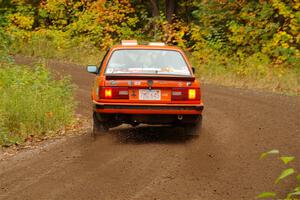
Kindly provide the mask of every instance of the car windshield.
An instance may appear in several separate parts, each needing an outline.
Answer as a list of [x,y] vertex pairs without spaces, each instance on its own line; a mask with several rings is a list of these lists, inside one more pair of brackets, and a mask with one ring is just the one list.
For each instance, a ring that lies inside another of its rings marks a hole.
[[131,74],[129,73],[138,74],[152,74],[173,75],[177,75],[190,76],[191,74],[187,65],[182,55],[178,51],[172,50],[152,50],[118,50],[114,51],[110,59],[106,68],[106,74]]

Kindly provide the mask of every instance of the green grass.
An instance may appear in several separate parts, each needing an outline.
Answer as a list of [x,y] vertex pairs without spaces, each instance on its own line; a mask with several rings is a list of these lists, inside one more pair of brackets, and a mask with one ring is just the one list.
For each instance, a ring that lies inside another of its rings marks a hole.
[[0,146],[9,146],[15,144],[20,144],[30,137],[43,137],[55,134],[67,126],[72,124],[74,121],[74,112],[75,104],[73,96],[73,92],[74,88],[71,84],[68,78],[57,80],[53,79],[52,75],[47,71],[43,65],[37,65],[33,67],[23,66],[19,66],[12,63],[0,63],[0,142]]

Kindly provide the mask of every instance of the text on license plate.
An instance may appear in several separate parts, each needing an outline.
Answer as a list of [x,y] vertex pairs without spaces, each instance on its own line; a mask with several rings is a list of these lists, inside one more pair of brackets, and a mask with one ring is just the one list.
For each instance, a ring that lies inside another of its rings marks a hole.
[[140,89],[139,92],[139,100],[161,100],[161,90],[154,90],[144,89]]

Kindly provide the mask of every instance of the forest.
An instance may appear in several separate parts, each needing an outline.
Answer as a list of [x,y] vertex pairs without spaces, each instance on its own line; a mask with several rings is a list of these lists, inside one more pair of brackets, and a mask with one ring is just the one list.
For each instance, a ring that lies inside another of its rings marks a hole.
[[113,0],[109,1],[101,0],[45,0],[41,1],[11,0],[1,0],[1,27],[14,38],[21,39],[28,41],[40,35],[47,36],[54,41],[63,36],[65,40],[70,39],[79,42],[87,42],[104,49],[118,42],[122,39],[135,38],[140,40],[163,41],[169,44],[178,45],[189,50],[198,51],[204,47],[208,47],[225,54],[235,54],[241,59],[259,53],[263,54],[275,63],[288,63],[295,66],[298,62],[300,37],[299,33],[300,21],[300,3],[296,0],[245,1],[241,0],[236,1],[216,0],[209,1],[205,0],[200,1],[190,0],[181,1],[169,0],[162,1],[154,0],[147,1],[133,0]]
[[20,54],[47,58],[64,59],[80,63],[99,62],[102,51],[124,39],[136,39],[141,43],[151,41],[160,41],[183,48],[190,55],[194,65],[198,68],[198,75],[206,82],[242,87],[268,89],[281,92],[295,94],[299,93],[300,50],[300,2],[296,0],[204,0],[153,0],[147,1],[133,0],[0,0],[1,12],[0,16],[1,52],[8,48],[11,54]]
[[[41,59],[46,61],[50,59],[60,61],[76,63],[82,65],[100,63],[103,54],[108,48],[124,39],[136,39],[142,44],[152,41],[163,42],[169,45],[176,45],[180,47],[186,52],[197,72],[197,76],[205,83],[271,91],[292,95],[300,95],[300,2],[296,0],[180,0],[151,0],[147,1],[135,0],[0,0],[0,90],[2,94],[0,106],[0,144],[9,144],[21,141],[28,137],[28,132],[44,134],[48,130],[55,130],[64,125],[70,125],[74,106],[70,102],[74,101],[69,95],[74,91],[68,79],[56,81],[41,62],[35,69],[14,64],[14,56],[18,55]],[[47,96],[64,100],[70,106],[62,108],[57,101],[50,113],[47,106],[39,106],[40,110],[23,109],[23,105],[14,106],[16,111],[10,110],[11,106],[18,104],[11,98],[6,98],[13,93],[17,96],[25,90],[32,91],[31,87],[38,92],[33,93],[27,92],[32,97],[26,99],[29,107],[34,102],[39,105]],[[26,116],[35,117],[37,123],[31,124]],[[9,135],[8,132],[16,132],[17,137]],[[24,137],[21,132],[27,132]]]

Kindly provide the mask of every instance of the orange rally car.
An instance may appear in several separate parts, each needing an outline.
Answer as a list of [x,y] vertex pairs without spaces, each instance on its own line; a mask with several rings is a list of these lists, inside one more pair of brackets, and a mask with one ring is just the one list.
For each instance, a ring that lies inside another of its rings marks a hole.
[[200,85],[194,75],[194,71],[183,51],[177,47],[171,46],[167,46],[163,43],[149,43],[149,45],[138,45],[137,41],[131,40],[129,41],[122,41],[122,45],[114,46],[108,50],[99,67],[95,66],[88,66],[87,71],[96,75],[94,85],[92,90],[93,112],[93,134],[105,133],[110,128],[118,126],[124,123],[130,124],[134,126],[141,124],[166,124],[184,127],[187,133],[193,135],[199,134],[202,120],[203,103],[201,97]]

